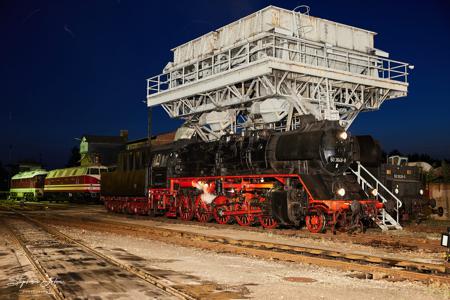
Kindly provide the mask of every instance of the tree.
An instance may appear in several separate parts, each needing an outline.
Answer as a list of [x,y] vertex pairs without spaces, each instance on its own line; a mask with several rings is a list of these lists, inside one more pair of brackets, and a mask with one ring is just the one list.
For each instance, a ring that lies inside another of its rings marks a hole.
[[71,154],[67,164],[66,163],[66,167],[72,167],[79,166],[79,164],[81,157],[79,152],[79,148],[76,146],[74,146],[71,150]]
[[392,150],[391,153],[390,151],[388,155],[389,157],[392,156],[404,156],[399,150],[396,149]]

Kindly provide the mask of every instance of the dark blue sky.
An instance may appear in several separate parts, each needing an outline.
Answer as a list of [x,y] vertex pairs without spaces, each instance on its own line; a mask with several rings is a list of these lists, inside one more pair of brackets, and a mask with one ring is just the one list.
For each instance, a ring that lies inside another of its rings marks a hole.
[[[450,157],[450,74],[450,1],[405,1],[379,0],[375,2],[357,1],[196,1],[130,1],[126,0],[92,1],[38,1],[2,0],[0,4],[0,161],[6,163],[22,159],[40,159],[52,167],[64,165],[68,159],[71,147],[76,144],[75,138],[85,133],[104,135],[117,135],[120,129],[129,129],[131,139],[146,136],[146,107],[142,102],[146,95],[146,78],[158,74],[171,59],[171,48],[226,24],[271,4],[291,9],[300,4],[310,5],[312,15],[378,32],[375,46],[390,53],[392,59],[408,62],[416,66],[410,78],[410,92],[407,98],[386,102],[380,111],[361,114],[351,128],[352,133],[374,135],[388,152],[395,148],[407,153],[424,152],[439,158]],[[171,121],[159,107],[154,112],[154,132],[172,131],[179,123]]]

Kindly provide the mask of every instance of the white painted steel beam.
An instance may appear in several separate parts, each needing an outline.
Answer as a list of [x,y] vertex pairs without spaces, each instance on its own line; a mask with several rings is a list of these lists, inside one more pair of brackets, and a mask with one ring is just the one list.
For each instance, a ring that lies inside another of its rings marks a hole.
[[364,85],[368,87],[393,90],[398,92],[407,93],[409,84],[407,82],[403,82],[380,78],[366,76],[364,75],[360,75],[349,72],[319,67],[298,63],[284,61],[280,59],[275,58],[270,60],[269,64],[269,68],[279,70],[295,73],[313,76],[321,78],[326,78],[338,81],[347,82],[347,83]]
[[157,94],[152,94],[147,97],[147,106],[155,106],[167,103],[198,94],[222,88],[237,82],[242,82],[253,78],[271,73],[271,68],[267,63],[267,59],[248,65],[215,75],[206,78],[189,84],[179,86],[162,92]]

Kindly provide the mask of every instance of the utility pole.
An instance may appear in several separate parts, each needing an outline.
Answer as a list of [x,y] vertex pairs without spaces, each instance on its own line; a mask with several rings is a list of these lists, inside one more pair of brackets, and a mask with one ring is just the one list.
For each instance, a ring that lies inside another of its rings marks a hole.
[[[9,145],[9,164],[12,165],[12,156],[13,146],[11,142]],[[13,125],[12,120],[12,113],[10,110],[9,115],[9,125],[8,129],[9,133],[11,133],[12,125]],[[9,136],[9,139],[12,140],[12,138],[13,137]]]
[[[145,175],[146,179],[145,184],[145,194],[148,200],[150,200],[149,190],[151,182],[152,182],[151,166],[152,162],[151,157],[151,152],[152,144],[151,146],[152,130],[152,107],[147,107],[147,137],[148,143],[146,159],[146,171]],[[156,212],[156,207],[152,207],[153,203],[150,203],[150,204],[152,208],[150,209],[149,214],[152,215]]]
[[151,143],[152,131],[152,107],[148,107],[148,128],[147,128],[148,130],[147,135],[148,133],[148,138],[150,147],[151,149],[151,145],[150,141]]

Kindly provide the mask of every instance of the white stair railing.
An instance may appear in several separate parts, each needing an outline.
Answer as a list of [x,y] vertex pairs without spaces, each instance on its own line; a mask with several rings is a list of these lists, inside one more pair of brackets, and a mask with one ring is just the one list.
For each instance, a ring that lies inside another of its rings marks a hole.
[[[400,218],[399,210],[402,205],[402,203],[399,198],[395,195],[385,186],[371,173],[359,162],[357,162],[357,167],[356,171],[351,168],[352,173],[356,175],[358,183],[359,183],[364,191],[367,187],[371,189],[376,189],[378,193],[377,194],[376,198],[382,201],[385,205],[388,201],[386,197],[389,195],[395,200],[395,205],[394,209],[396,214],[395,219],[387,213],[385,209],[382,210],[381,217],[382,226],[379,224],[382,229],[385,230],[389,229],[389,227],[394,227],[397,229],[402,229],[399,223],[399,216]],[[371,184],[366,178],[367,176],[372,182]]]

